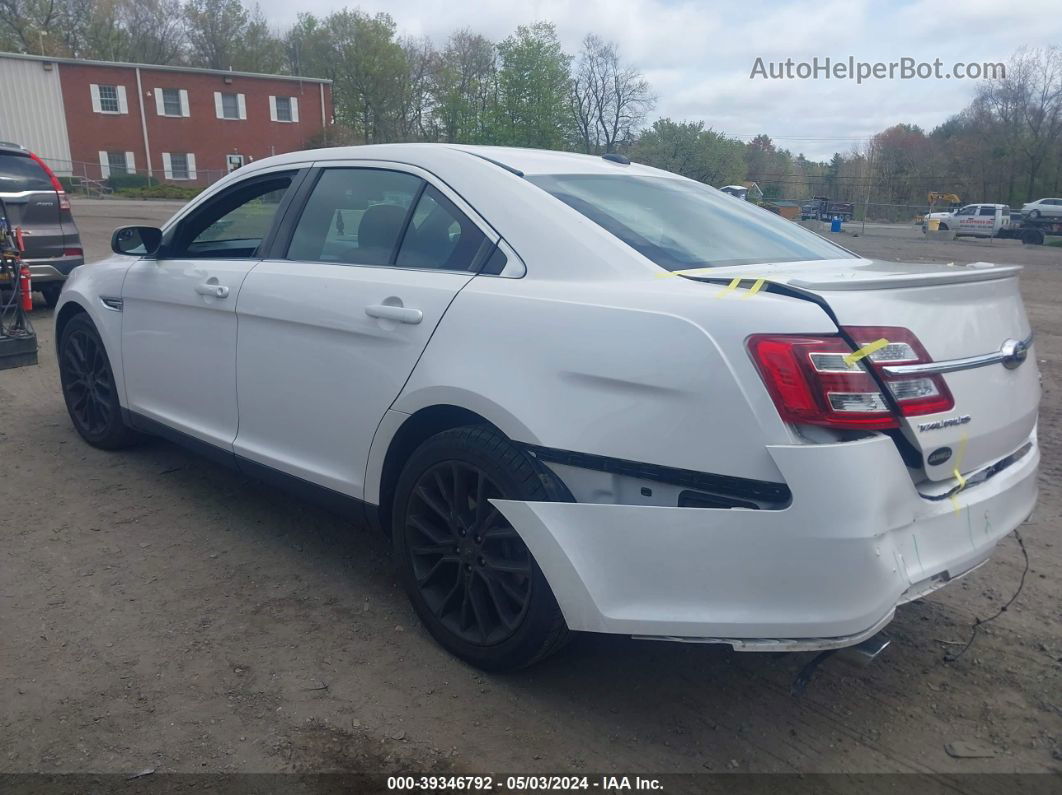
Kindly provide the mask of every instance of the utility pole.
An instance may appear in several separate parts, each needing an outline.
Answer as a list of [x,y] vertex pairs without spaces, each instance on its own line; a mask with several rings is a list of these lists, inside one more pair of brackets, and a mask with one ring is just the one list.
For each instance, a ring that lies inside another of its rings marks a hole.
[[869,203],[871,183],[873,171],[872,172],[873,162],[873,148],[870,148],[867,164],[866,187],[864,206],[864,215],[862,225],[861,234],[865,234],[865,227]]

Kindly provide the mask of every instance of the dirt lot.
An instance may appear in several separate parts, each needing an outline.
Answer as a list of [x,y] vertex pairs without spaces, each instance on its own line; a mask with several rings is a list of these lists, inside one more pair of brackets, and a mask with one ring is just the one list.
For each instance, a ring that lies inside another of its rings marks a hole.
[[[0,502],[3,506],[0,591],[0,772],[274,771],[383,770],[703,772],[1041,772],[1062,770],[1062,582],[1059,578],[1062,459],[1062,249],[1026,248],[1012,242],[925,242],[912,227],[874,227],[843,242],[866,255],[920,261],[1000,261],[1026,264],[1023,284],[1044,381],[1041,502],[1022,532],[1032,564],[1023,592],[1008,612],[983,629],[969,653],[953,664],[943,658],[968,638],[974,619],[992,614],[1015,592],[1024,564],[1016,541],[1007,538],[992,561],[957,585],[900,610],[888,631],[894,646],[867,670],[828,660],[800,699],[789,695],[790,682],[811,655],[745,655],[718,648],[584,635],[546,663],[518,675],[487,677],[442,653],[419,626],[392,576],[386,542],[310,504],[270,491],[160,440],[117,455],[91,449],[74,435],[58,391],[50,312],[37,311],[41,366],[0,373]],[[116,201],[75,206],[90,254],[102,254],[114,224],[164,218],[174,206]],[[952,758],[944,745],[961,739],[986,747],[990,758]]]

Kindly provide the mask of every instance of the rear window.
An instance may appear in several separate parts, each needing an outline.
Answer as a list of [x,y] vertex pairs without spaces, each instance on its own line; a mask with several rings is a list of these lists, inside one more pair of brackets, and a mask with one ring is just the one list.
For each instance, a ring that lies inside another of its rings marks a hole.
[[34,160],[27,156],[14,154],[0,153],[0,193],[7,193],[29,191],[53,191],[54,189],[50,179],[46,173]]
[[529,175],[529,180],[596,223],[663,268],[670,270],[703,267],[738,266],[748,264],[850,258],[854,255],[796,224],[750,203],[741,201],[697,182],[671,178],[627,175]]

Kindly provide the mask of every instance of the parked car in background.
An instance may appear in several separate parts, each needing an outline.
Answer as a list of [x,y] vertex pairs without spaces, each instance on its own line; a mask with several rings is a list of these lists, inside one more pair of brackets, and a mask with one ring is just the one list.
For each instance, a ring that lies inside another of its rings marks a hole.
[[29,265],[34,289],[40,291],[49,307],[55,306],[64,282],[72,270],[83,263],[83,250],[78,229],[72,215],[69,198],[55,174],[37,155],[18,145],[0,142],[0,198],[4,202],[12,227],[21,227],[25,248],[22,259]]
[[862,643],[890,622],[897,607],[948,584],[987,560],[998,541],[1028,517],[1037,497],[1039,374],[1015,267],[968,268],[865,260],[796,224],[695,181],[648,167],[599,157],[524,149],[401,143],[295,152],[254,162],[217,182],[161,228],[125,227],[114,232],[112,258],[74,271],[55,312],[62,391],[75,429],[92,446],[117,449],[145,432],[172,438],[252,476],[315,494],[390,534],[402,583],[425,628],[447,649],[474,665],[496,670],[525,666],[559,648],[570,630],[730,645],[740,651],[822,650]]
[[1042,218],[1058,218],[1062,219],[1062,198],[1044,198],[1027,203],[1022,208],[1022,216],[1033,221]]

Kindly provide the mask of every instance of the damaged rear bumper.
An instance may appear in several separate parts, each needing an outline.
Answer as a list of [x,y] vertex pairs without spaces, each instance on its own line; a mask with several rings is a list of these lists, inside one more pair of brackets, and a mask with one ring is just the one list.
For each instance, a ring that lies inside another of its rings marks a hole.
[[1030,451],[1009,468],[958,495],[958,512],[951,501],[930,501],[919,496],[891,440],[882,436],[838,444],[774,446],[767,448],[794,494],[792,504],[784,510],[713,509],[578,503],[493,501],[522,536],[544,572],[571,629],[684,641],[728,643],[738,650],[819,650],[852,645],[876,633],[891,620],[896,607],[940,587],[985,562],[1000,539],[1027,518],[1036,503],[1039,453],[1033,432]]

